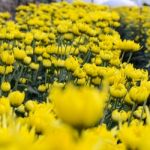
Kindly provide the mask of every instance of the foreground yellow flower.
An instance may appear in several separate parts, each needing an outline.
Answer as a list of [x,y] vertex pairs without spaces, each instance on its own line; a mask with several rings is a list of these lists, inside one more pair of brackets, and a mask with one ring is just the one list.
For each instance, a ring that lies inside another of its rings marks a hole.
[[107,100],[107,92],[101,91],[101,92],[95,89],[87,87],[84,87],[78,88],[71,85],[68,85],[64,90],[59,88],[54,88],[51,92],[49,98],[53,101],[56,111],[57,115],[64,121],[74,126],[81,127],[89,127],[95,125],[102,118],[106,100]]
[[113,137],[112,133],[108,131],[105,125],[103,125],[101,126],[83,131],[81,138],[78,145],[78,150],[85,150],[83,149],[90,150],[94,150],[96,146],[96,149],[101,150],[125,150],[125,149],[122,144],[117,144],[117,142],[115,138]]
[[130,149],[134,150],[139,148],[139,143],[141,139],[142,133],[144,129],[144,126],[143,126],[139,124],[137,127],[137,125],[133,125],[128,127],[127,125],[122,126],[120,130],[119,131],[118,136],[122,142],[126,145],[126,149]]
[[3,115],[9,113],[11,109],[10,104],[8,98],[4,97],[3,97],[1,98],[0,99],[0,115]]

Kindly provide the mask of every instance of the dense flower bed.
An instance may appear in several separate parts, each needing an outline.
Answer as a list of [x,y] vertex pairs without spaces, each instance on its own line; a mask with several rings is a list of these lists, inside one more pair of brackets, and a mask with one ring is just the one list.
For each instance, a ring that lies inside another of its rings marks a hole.
[[[115,10],[105,6],[101,6],[79,2],[75,2],[72,4],[61,2],[62,3],[44,4],[23,6],[19,6],[16,10],[15,21],[10,20],[10,13],[0,13],[0,74],[1,78],[0,87],[0,149],[13,150],[27,149],[46,150],[103,150],[107,149],[112,150],[146,150],[150,149],[149,139],[150,123],[149,98],[150,86],[148,71],[143,69],[137,69],[130,62],[134,53],[143,51],[143,46],[137,39],[138,35],[133,38],[127,38],[121,39],[118,29],[125,25],[125,31],[129,25],[130,30],[126,33],[131,34],[133,33],[138,34],[131,26],[130,22],[135,20],[133,27],[138,24],[133,16],[130,21],[126,15],[123,20],[121,10],[122,9],[127,13],[131,13],[128,8],[123,8]],[[123,58],[128,54],[126,59]]]
[[150,52],[149,54],[150,48],[150,25],[149,20],[150,22],[150,16],[146,14],[150,14],[150,10],[148,6],[145,6],[141,7],[130,7],[132,8],[125,7],[115,8],[115,10],[120,14],[121,20],[120,18],[121,24],[121,25],[118,29],[118,30],[121,35],[122,39],[128,39],[133,40],[139,43],[140,43],[142,49],[143,50],[137,53],[136,54],[133,62],[135,62],[140,59],[141,60],[141,64],[140,66],[138,62],[137,65],[137,66],[145,68],[150,69],[149,59],[150,57]]

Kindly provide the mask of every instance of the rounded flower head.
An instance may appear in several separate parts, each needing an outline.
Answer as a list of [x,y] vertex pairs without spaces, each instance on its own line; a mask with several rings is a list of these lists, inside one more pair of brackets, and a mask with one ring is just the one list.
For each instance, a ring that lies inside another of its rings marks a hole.
[[78,79],[77,82],[78,85],[84,85],[86,83],[86,79],[84,78],[80,78],[82,79]]
[[78,60],[71,56],[67,58],[65,62],[65,67],[69,70],[73,71],[77,69],[76,68],[80,67],[79,66]]
[[30,68],[34,70],[38,70],[39,68],[39,64],[37,63],[32,62],[29,66],[30,66]]
[[42,47],[36,47],[34,53],[38,55],[40,55],[45,52],[45,49]]
[[9,53],[8,51],[3,51],[1,54],[1,61],[6,64],[8,65],[12,65],[13,64],[15,60],[14,59],[14,55]]
[[126,121],[128,117],[128,114],[123,110],[119,112],[117,109],[113,111],[112,114],[112,118],[114,121],[121,122]]
[[11,88],[11,86],[9,82],[2,82],[1,86],[1,90],[5,92],[8,92]]
[[47,67],[51,67],[51,61],[48,59],[44,59],[43,62],[43,66],[47,68]]
[[23,61],[24,61],[25,64],[30,64],[31,62],[31,57],[27,56],[26,56]]
[[38,91],[43,92],[45,92],[47,89],[46,85],[42,84],[38,86]]
[[81,127],[89,127],[94,125],[100,120],[103,115],[103,111],[105,106],[105,103],[107,99],[107,92],[99,92],[98,90],[91,88],[87,87],[77,88],[71,85],[69,85],[63,90],[59,88],[54,88],[51,93],[50,95],[50,99],[53,101],[56,111],[57,115],[64,121],[74,126]]
[[127,90],[124,85],[125,84],[120,84],[122,83],[118,84],[115,84],[110,87],[110,93],[113,97],[117,97],[120,98],[125,96],[127,92]]
[[100,52],[100,54],[101,58],[106,61],[110,60],[113,56],[112,52],[107,50],[103,51],[102,49]]
[[122,41],[118,42],[118,48],[122,49],[124,51],[128,51],[135,52],[140,50],[140,45],[136,43],[133,41],[127,40]]
[[136,86],[135,86],[131,88],[129,92],[129,95],[132,100],[133,101],[139,103],[141,103],[147,100],[149,95],[149,92],[147,88],[143,86],[138,87]]
[[25,98],[25,93],[24,92],[16,91],[12,91],[14,92],[10,92],[8,96],[8,98],[10,102],[11,105],[14,106],[18,106],[22,104]]
[[14,66],[8,66],[5,68],[5,72],[3,73],[7,74],[12,73],[14,68]]
[[19,60],[23,60],[26,56],[26,54],[24,50],[22,50],[15,48],[14,51],[14,57]]
[[28,100],[25,104],[25,108],[27,111],[31,111],[35,110],[36,107],[38,103],[37,102],[32,100]]
[[25,34],[25,39],[24,40],[25,44],[29,44],[30,45],[32,43],[33,39],[33,34],[29,32]]

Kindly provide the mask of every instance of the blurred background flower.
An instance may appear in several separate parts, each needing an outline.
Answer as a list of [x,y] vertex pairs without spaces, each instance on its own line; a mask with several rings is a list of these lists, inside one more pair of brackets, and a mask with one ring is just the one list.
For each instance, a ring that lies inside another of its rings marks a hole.
[[[73,0],[0,0],[0,11],[4,11],[15,12],[16,5],[17,6],[21,4],[35,3],[39,3],[41,2],[43,3],[58,2],[62,1],[73,2]],[[121,1],[115,0],[84,0],[82,1],[88,2],[92,2],[98,4],[103,4],[111,6],[135,6],[143,4],[150,5],[150,0],[119,0]]]

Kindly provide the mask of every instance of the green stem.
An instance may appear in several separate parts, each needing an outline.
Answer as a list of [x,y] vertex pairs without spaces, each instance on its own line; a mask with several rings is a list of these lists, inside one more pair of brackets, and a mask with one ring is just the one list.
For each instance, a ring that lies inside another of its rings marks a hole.
[[124,98],[125,98],[124,96],[121,100],[121,102],[119,110],[120,112],[122,108],[123,108],[124,104]]
[[[80,46],[80,41],[81,41],[82,37],[83,34],[80,35],[80,37],[79,36],[78,47],[75,47],[74,51],[71,53],[74,54],[77,48]],[[70,52],[69,52],[69,55],[70,55]],[[70,50],[70,51],[72,51]]]
[[140,123],[142,120],[145,108],[147,101],[148,100],[144,101],[143,105],[142,114],[141,112]]
[[125,52],[123,51],[121,58],[121,62],[123,62],[123,57],[124,59]]
[[128,121],[128,125],[130,125],[131,120],[133,116],[134,110],[136,109],[137,105],[138,104],[134,103],[132,108],[130,117]]
[[72,78],[72,74],[69,70],[67,77],[68,77],[67,82],[70,82]]
[[132,57],[133,53],[131,52],[130,51],[129,56],[127,62],[128,63],[129,63]]
[[20,72],[15,84],[14,89],[15,91],[17,89],[19,80],[23,72],[24,67],[21,63],[20,65]]
[[100,126],[101,125],[104,123],[105,119],[108,109],[108,107],[111,101],[110,97],[107,103],[105,108],[103,117],[100,122]]
[[47,82],[47,77],[48,69],[46,69],[45,74],[45,85]]
[[[2,78],[1,79],[1,85],[5,80],[5,75],[6,71],[6,67],[5,65],[5,70]],[[0,98],[2,96],[3,92],[0,88]]]
[[35,84],[38,74],[38,69],[37,71],[36,69],[35,74],[33,74],[33,80]]

